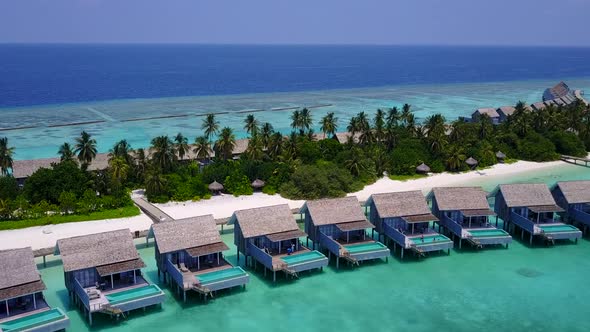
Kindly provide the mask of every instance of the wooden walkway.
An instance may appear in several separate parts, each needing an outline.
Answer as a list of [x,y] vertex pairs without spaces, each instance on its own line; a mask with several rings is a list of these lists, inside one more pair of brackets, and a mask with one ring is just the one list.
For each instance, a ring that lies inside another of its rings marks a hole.
[[131,198],[137,206],[156,223],[163,221],[171,221],[176,220],[170,216],[160,209],[143,198]]
[[[571,163],[573,164],[580,165],[584,162],[584,166],[588,167],[588,163],[590,163],[590,159],[586,158],[577,157],[565,155],[561,155],[560,159],[565,162]],[[580,162],[580,164],[577,163]]]

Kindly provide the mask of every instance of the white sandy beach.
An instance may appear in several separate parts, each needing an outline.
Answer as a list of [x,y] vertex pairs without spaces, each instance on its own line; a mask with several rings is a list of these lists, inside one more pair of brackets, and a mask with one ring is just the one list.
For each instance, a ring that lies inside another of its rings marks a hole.
[[[149,229],[152,221],[143,213],[139,216],[128,218],[70,223],[27,228],[18,230],[0,231],[0,249],[14,248],[30,246],[34,249],[47,248],[55,245],[58,239],[119,229],[128,228],[132,231]],[[499,179],[511,175],[549,168],[566,164],[560,161],[540,163],[520,161],[512,164],[498,164],[488,169],[456,174],[444,173],[413,180],[403,181],[394,181],[388,178],[383,178],[359,191],[348,195],[355,196],[361,201],[366,200],[371,194],[395,191],[420,190],[426,192],[434,187],[460,185],[468,185],[470,181],[485,178],[490,180]],[[230,217],[235,210],[245,209],[286,203],[292,208],[298,208],[302,206],[304,200],[290,200],[277,195],[268,195],[261,193],[255,193],[254,195],[237,197],[230,195],[215,196],[209,200],[167,203],[156,205],[175,219],[208,214],[212,214],[217,219]]]

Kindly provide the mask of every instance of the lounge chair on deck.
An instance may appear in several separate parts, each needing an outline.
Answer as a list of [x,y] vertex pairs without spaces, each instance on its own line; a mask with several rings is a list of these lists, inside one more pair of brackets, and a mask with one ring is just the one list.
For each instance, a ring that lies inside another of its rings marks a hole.
[[179,266],[180,271],[183,272],[189,272],[189,270],[185,265],[184,263],[180,263]]

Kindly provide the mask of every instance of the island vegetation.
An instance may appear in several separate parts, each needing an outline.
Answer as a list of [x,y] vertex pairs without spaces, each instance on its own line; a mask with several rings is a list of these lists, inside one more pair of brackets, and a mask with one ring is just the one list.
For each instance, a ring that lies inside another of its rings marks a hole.
[[[40,169],[30,176],[21,189],[10,175],[14,148],[10,147],[6,138],[0,139],[0,219],[12,221],[25,220],[34,224],[53,223],[76,219],[72,215],[98,219],[116,211],[125,216],[137,214],[129,195],[130,189],[143,188],[150,201],[157,202],[196,200],[211,198],[208,184],[216,181],[223,184],[225,192],[235,195],[253,194],[252,181],[259,178],[265,182],[263,192],[295,199],[312,199],[343,196],[347,193],[359,190],[383,176],[404,180],[416,176],[416,167],[423,163],[429,166],[431,172],[461,172],[471,168],[465,161],[470,157],[478,161],[477,167],[488,167],[498,162],[497,152],[502,151],[508,158],[535,161],[549,161],[558,159],[560,154],[584,157],[590,148],[590,110],[580,101],[564,107],[550,106],[538,111],[531,111],[523,102],[519,102],[513,115],[500,125],[493,125],[491,119],[484,115],[476,123],[457,120],[450,123],[440,114],[435,114],[419,122],[408,104],[384,110],[379,109],[371,115],[362,111],[343,124],[334,113],[327,113],[317,120],[309,109],[295,110],[290,116],[292,131],[288,135],[275,131],[270,123],[262,123],[253,115],[247,115],[243,127],[249,136],[248,146],[238,159],[234,155],[237,139],[232,128],[222,126],[213,113],[203,117],[201,125],[203,135],[195,138],[191,145],[187,137],[180,133],[173,137],[161,136],[153,138],[148,149],[133,149],[124,138],[111,147],[107,169],[88,169],[97,154],[96,141],[85,131],[71,145],[68,141],[59,148],[60,162],[47,169]],[[346,143],[335,140],[337,132],[346,132]]]

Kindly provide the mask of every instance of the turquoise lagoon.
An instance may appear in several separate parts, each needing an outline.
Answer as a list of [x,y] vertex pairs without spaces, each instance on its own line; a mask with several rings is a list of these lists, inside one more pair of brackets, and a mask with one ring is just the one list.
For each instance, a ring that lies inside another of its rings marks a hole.
[[[334,268],[333,264],[322,272],[302,273],[299,280],[288,280],[279,275],[276,285],[272,283],[270,275],[265,279],[261,271],[246,270],[251,276],[247,289],[236,288],[227,292],[219,292],[215,299],[203,303],[196,294],[189,293],[186,305],[162,283],[158,283],[153,248],[138,243],[139,253],[148,266],[144,269],[144,276],[161,287],[168,297],[161,308],[132,312],[128,319],[117,322],[95,314],[94,326],[89,327],[80,312],[69,305],[67,293],[64,287],[62,266],[59,259],[50,260],[48,268],[39,267],[48,289],[45,293],[50,305],[64,308],[71,320],[71,331],[114,331],[119,332],[144,331],[276,331],[278,323],[286,331],[324,331],[328,329],[350,331],[466,331],[539,331],[590,331],[590,321],[587,316],[590,287],[586,286],[590,268],[590,238],[586,237],[576,244],[572,242],[559,242],[556,246],[548,247],[538,244],[531,248],[516,239],[508,249],[499,248],[451,250],[451,255],[434,255],[428,259],[419,260],[411,259],[368,262],[357,268]],[[492,180],[483,176],[481,180],[465,184],[481,185],[488,191],[499,183],[544,182],[548,184],[563,180],[590,179],[590,168],[571,165],[561,165],[550,169]],[[225,234],[221,237],[229,247],[225,258],[235,264],[236,260],[232,234]]]
[[[97,139],[99,152],[107,152],[116,141],[125,138],[136,148],[148,146],[151,139],[159,135],[176,135],[179,131],[192,140],[203,133],[200,127],[203,114],[216,113],[221,125],[233,128],[238,137],[244,137],[243,121],[247,114],[254,110],[262,110],[254,113],[259,121],[272,123],[276,130],[286,133],[291,132],[290,123],[290,108],[320,106],[311,110],[318,133],[317,121],[328,112],[335,112],[339,120],[339,128],[343,131],[351,117],[362,110],[372,115],[377,108],[401,107],[405,103],[411,104],[419,122],[433,113],[441,113],[450,121],[460,116],[469,116],[475,108],[512,105],[521,100],[532,103],[540,100],[544,89],[555,84],[556,80],[534,80],[486,83],[387,86],[383,87],[339,90],[323,90],[300,92],[247,94],[143,99],[131,99],[68,104],[5,108],[0,109],[0,128],[13,128],[31,126],[36,128],[13,130],[0,130],[0,135],[8,137],[10,142],[16,147],[15,160],[54,157],[60,145],[77,137],[82,130],[88,131]],[[590,79],[566,79],[572,88],[590,91]],[[186,115],[188,116],[124,122],[131,119],[172,116]],[[51,126],[96,121],[104,122],[58,127]]]

